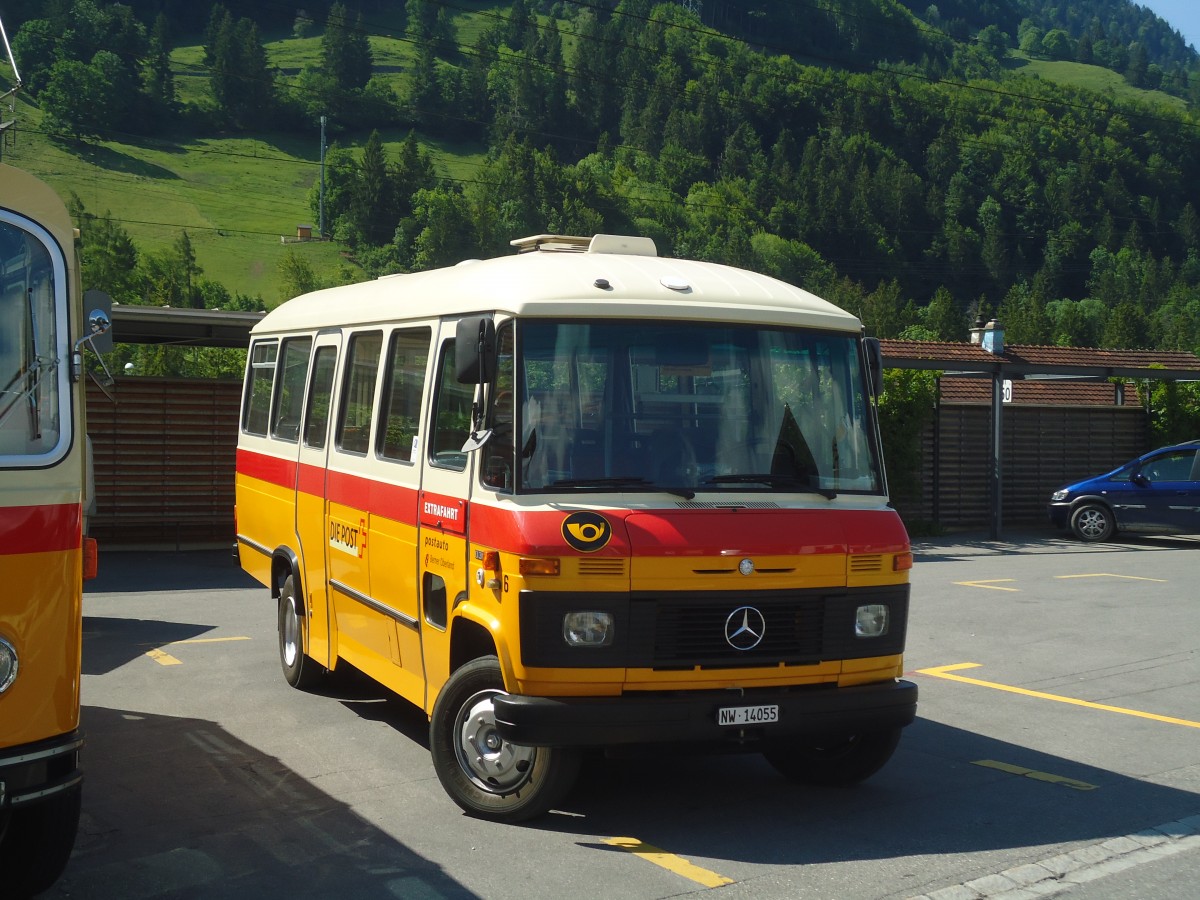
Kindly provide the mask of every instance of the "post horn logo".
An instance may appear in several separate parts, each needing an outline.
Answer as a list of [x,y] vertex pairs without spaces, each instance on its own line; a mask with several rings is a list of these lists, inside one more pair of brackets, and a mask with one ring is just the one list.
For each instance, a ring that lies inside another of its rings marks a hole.
[[612,535],[612,525],[601,515],[589,512],[576,512],[569,515],[563,520],[561,529],[562,535],[567,544],[577,551],[588,553],[598,551],[607,545]]

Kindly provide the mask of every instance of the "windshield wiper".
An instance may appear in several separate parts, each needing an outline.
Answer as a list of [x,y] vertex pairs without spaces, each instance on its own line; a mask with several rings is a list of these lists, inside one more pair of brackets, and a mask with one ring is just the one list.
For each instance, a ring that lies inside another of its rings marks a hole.
[[662,491],[680,496],[686,499],[693,499],[696,492],[683,488],[674,488],[653,484],[643,477],[631,476],[619,476],[585,479],[562,479],[552,482],[551,487],[599,488],[643,488]]
[[753,474],[737,474],[713,476],[705,480],[705,484],[760,484],[783,489],[792,488],[816,493],[831,500],[837,497],[837,491],[813,485],[810,480],[803,479],[793,476],[779,475],[768,473],[757,473]]

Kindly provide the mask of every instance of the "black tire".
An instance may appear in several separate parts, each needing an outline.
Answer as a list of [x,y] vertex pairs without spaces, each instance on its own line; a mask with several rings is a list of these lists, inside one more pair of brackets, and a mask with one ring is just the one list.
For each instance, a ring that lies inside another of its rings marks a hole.
[[779,773],[796,782],[808,785],[841,787],[855,785],[867,779],[885,765],[893,754],[899,742],[901,729],[895,728],[810,743],[774,743],[763,751],[764,757]]
[[7,826],[0,835],[0,870],[4,897],[27,898],[48,890],[65,869],[73,848],[78,827],[81,805],[81,785],[77,785],[67,791],[41,803],[12,811]]
[[1081,540],[1089,542],[1105,541],[1111,539],[1116,532],[1115,518],[1111,510],[1105,505],[1098,503],[1085,503],[1076,508],[1071,515],[1070,523],[1072,532]]
[[278,604],[278,638],[280,662],[285,679],[290,685],[300,690],[311,690],[317,686],[325,671],[317,662],[307,655],[306,620],[302,612],[301,600],[297,597],[294,585],[294,576],[289,575],[282,586]]
[[435,773],[451,799],[470,815],[497,822],[520,822],[543,814],[566,795],[576,780],[580,759],[578,752],[561,748],[527,747],[503,741],[496,730],[491,698],[504,692],[500,664],[495,656],[477,658],[456,670],[441,690],[431,715],[430,744]]

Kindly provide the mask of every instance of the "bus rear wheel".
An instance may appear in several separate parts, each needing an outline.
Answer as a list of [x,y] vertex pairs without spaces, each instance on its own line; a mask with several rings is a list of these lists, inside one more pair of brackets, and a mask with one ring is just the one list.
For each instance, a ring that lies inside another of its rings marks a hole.
[[77,784],[61,794],[33,806],[19,808],[11,812],[6,826],[0,825],[0,870],[5,897],[30,898],[50,888],[66,867],[74,845],[81,809],[81,786]]
[[816,786],[850,786],[865,780],[882,768],[892,756],[899,742],[901,729],[894,728],[876,732],[869,732],[806,743],[775,742],[763,750],[764,757],[779,773],[798,783]]
[[310,690],[316,687],[323,673],[321,667],[306,654],[306,628],[300,601],[296,594],[294,576],[289,575],[282,586],[278,603],[278,635],[280,662],[286,681],[295,688],[302,690]]
[[500,664],[494,655],[473,660],[455,671],[442,689],[433,709],[430,728],[430,745],[435,772],[450,798],[470,815],[498,822],[520,822],[543,814],[566,795],[575,782],[579,768],[578,752],[561,748],[527,747],[503,740],[496,727],[493,699],[504,692]]

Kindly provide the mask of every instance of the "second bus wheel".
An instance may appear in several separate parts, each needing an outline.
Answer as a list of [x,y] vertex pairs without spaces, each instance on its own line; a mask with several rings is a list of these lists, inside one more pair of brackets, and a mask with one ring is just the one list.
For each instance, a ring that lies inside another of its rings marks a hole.
[[294,576],[289,575],[282,586],[278,604],[278,634],[280,661],[284,676],[289,684],[301,690],[309,690],[316,687],[324,670],[312,659],[306,655],[306,626],[301,611],[301,600],[296,596]]
[[899,742],[901,727],[806,743],[772,742],[763,752],[764,757],[782,775],[801,784],[835,787],[851,786],[865,780],[879,770],[892,756]]
[[497,730],[492,699],[504,692],[502,674],[496,656],[477,658],[455,671],[440,692],[432,713],[430,732],[431,753],[435,770],[447,794],[465,811],[480,818],[503,822],[521,822],[546,812],[572,788],[579,770],[578,752],[559,748],[527,747],[502,740]]

